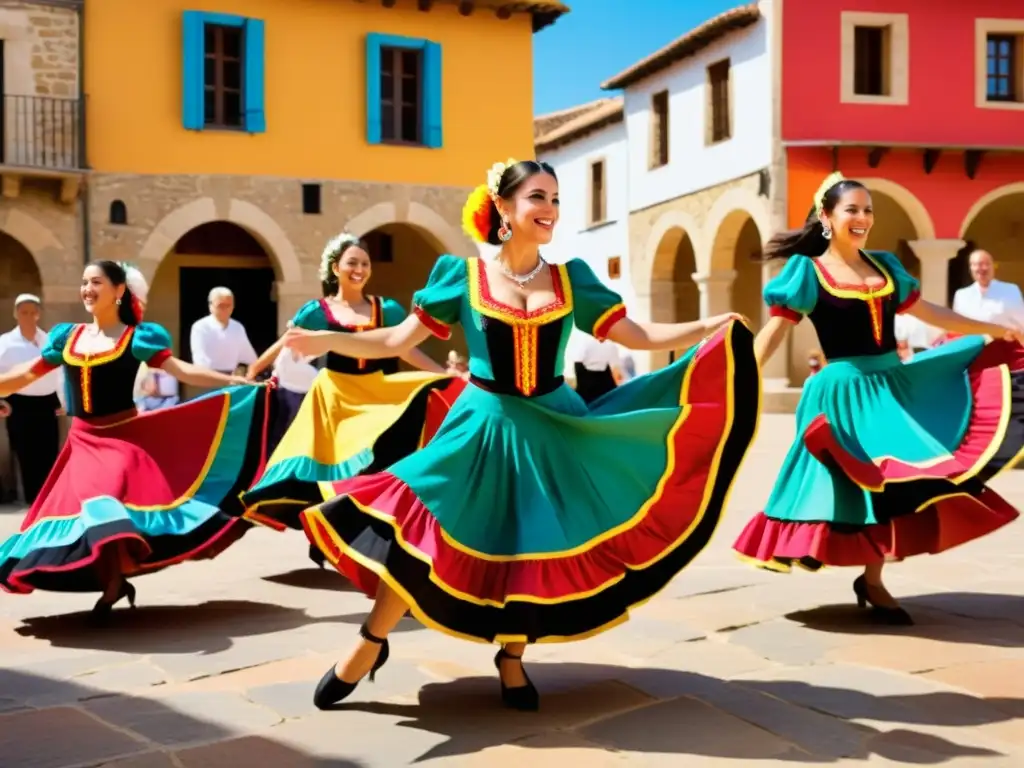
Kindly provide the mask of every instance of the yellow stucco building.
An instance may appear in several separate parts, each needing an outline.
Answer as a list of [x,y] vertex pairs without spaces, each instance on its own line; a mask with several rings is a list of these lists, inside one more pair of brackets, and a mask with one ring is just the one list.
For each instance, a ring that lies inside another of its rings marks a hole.
[[[209,288],[227,284],[237,296],[236,317],[246,325],[257,350],[267,347],[302,303],[321,294],[317,268],[324,242],[343,228],[366,237],[376,262],[370,290],[408,303],[440,252],[475,256],[477,247],[460,232],[460,211],[467,194],[497,158],[532,155],[532,36],[569,9],[553,0],[104,0],[0,0],[4,108],[0,138],[0,318],[10,318],[14,296],[24,291],[42,294],[46,324],[83,318],[78,292],[83,263],[100,257],[137,263],[151,284],[147,316],[170,330],[180,355],[188,356],[188,329],[205,310]],[[444,346],[427,346],[428,353],[443,357]]]

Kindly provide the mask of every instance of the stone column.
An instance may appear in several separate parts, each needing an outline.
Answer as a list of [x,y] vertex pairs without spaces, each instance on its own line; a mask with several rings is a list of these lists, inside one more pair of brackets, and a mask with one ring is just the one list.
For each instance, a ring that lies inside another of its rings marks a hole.
[[731,311],[732,286],[737,274],[735,270],[723,270],[704,273],[693,273],[692,278],[700,293],[700,318],[706,318]]
[[910,240],[908,244],[920,261],[921,269],[921,290],[922,298],[945,307],[948,302],[948,264],[965,245],[965,241],[957,239]]

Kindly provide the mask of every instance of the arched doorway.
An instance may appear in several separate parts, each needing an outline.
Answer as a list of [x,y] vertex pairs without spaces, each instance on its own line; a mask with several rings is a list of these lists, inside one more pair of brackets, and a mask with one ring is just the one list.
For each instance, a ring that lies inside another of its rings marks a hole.
[[921,266],[919,260],[907,243],[925,236],[918,231],[908,213],[900,203],[887,193],[872,189],[871,196],[874,213],[874,223],[868,237],[867,250],[887,251],[895,254],[910,273],[916,278],[921,279]]
[[[700,297],[698,288],[692,279],[697,270],[694,244],[689,233],[681,227],[671,227],[662,236],[655,250],[651,282],[651,319],[656,322],[686,322],[700,319]],[[674,352],[652,352],[651,357],[651,370],[663,367],[674,359]]]
[[715,273],[728,274],[735,273],[730,292],[725,296],[721,306],[712,306],[709,311],[713,314],[728,311],[739,312],[756,323],[760,321],[762,302],[762,237],[754,218],[747,210],[738,209],[730,212],[725,216],[714,235],[711,259],[712,279]]
[[[372,294],[393,298],[408,311],[411,307],[413,294],[425,285],[438,256],[447,251],[433,235],[420,227],[406,223],[390,223],[378,227],[362,235],[368,247],[373,269],[369,290]],[[436,361],[443,364],[450,349],[455,349],[462,354],[466,353],[464,334],[460,326],[452,326],[452,336],[448,341],[431,336],[420,348]]]
[[236,299],[233,317],[243,325],[257,353],[261,353],[278,338],[277,299],[275,289],[276,276],[273,261],[260,243],[245,228],[226,221],[214,221],[198,225],[184,234],[160,263],[151,285],[146,317],[166,327],[173,334],[178,356],[191,360],[189,340],[192,323],[208,314],[207,296],[212,288],[222,286],[232,289]]
[[997,279],[1024,286],[1024,189],[1008,189],[1005,193],[988,200],[968,217],[961,237],[968,244],[950,264],[950,294],[972,282],[968,267],[969,253],[975,249],[983,249],[989,252],[997,262]]
[[[18,240],[4,232],[0,232],[0,319],[0,331],[6,331],[13,327],[13,307],[15,298],[22,293],[29,293],[42,297],[42,279],[35,259],[30,251]],[[44,327],[51,325],[44,319]]]

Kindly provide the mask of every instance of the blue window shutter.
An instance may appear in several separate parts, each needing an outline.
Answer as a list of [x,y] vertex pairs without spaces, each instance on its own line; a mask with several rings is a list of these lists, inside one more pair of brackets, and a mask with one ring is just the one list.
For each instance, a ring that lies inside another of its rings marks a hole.
[[424,105],[423,123],[425,128],[424,145],[431,148],[440,148],[443,144],[443,134],[442,130],[443,116],[441,45],[436,43],[427,42],[424,49],[424,68],[425,72],[423,93]]
[[182,101],[182,119],[184,127],[189,130],[202,130],[205,124],[204,117],[204,29],[203,12],[185,11],[183,15],[183,54]]
[[373,33],[367,35],[366,67],[367,127],[367,141],[371,144],[380,144],[382,133],[381,106],[381,44],[380,35]]
[[262,133],[266,131],[265,103],[265,26],[263,21],[258,19],[246,19],[244,23],[244,120],[245,130],[250,133]]

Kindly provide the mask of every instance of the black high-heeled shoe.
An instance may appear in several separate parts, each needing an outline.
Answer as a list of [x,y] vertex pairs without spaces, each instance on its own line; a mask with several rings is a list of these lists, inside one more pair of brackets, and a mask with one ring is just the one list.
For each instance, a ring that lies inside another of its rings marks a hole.
[[97,602],[91,612],[92,619],[106,619],[112,611],[113,606],[123,598],[127,598],[131,609],[136,608],[136,590],[132,584],[125,579],[122,584],[118,594],[112,601],[104,601],[102,596]]
[[872,615],[882,623],[895,626],[909,626],[914,625],[913,619],[907,611],[901,607],[889,607],[877,605],[870,598],[868,584],[862,574],[853,582],[853,588],[859,608],[866,608],[870,606]]
[[503,704],[507,707],[521,711],[537,711],[539,707],[539,693],[526,673],[524,667],[523,672],[527,682],[525,686],[508,687],[501,677],[501,663],[502,659],[518,660],[522,665],[522,657],[513,655],[507,652],[505,648],[501,647],[495,657],[494,662],[499,674],[499,679],[501,686],[501,696]]
[[325,556],[322,551],[314,545],[310,544],[308,552],[309,559],[317,565],[320,569],[324,569],[326,560]]
[[[336,664],[327,671],[318,684],[314,693],[313,701],[317,708],[323,710],[329,709],[349,696],[357,688],[359,681],[350,683],[340,679],[336,673]],[[383,667],[389,657],[389,643],[387,638],[382,639],[371,634],[364,623],[359,630],[359,634],[366,640],[380,646],[378,656],[368,674],[369,681],[374,683],[376,672]]]

